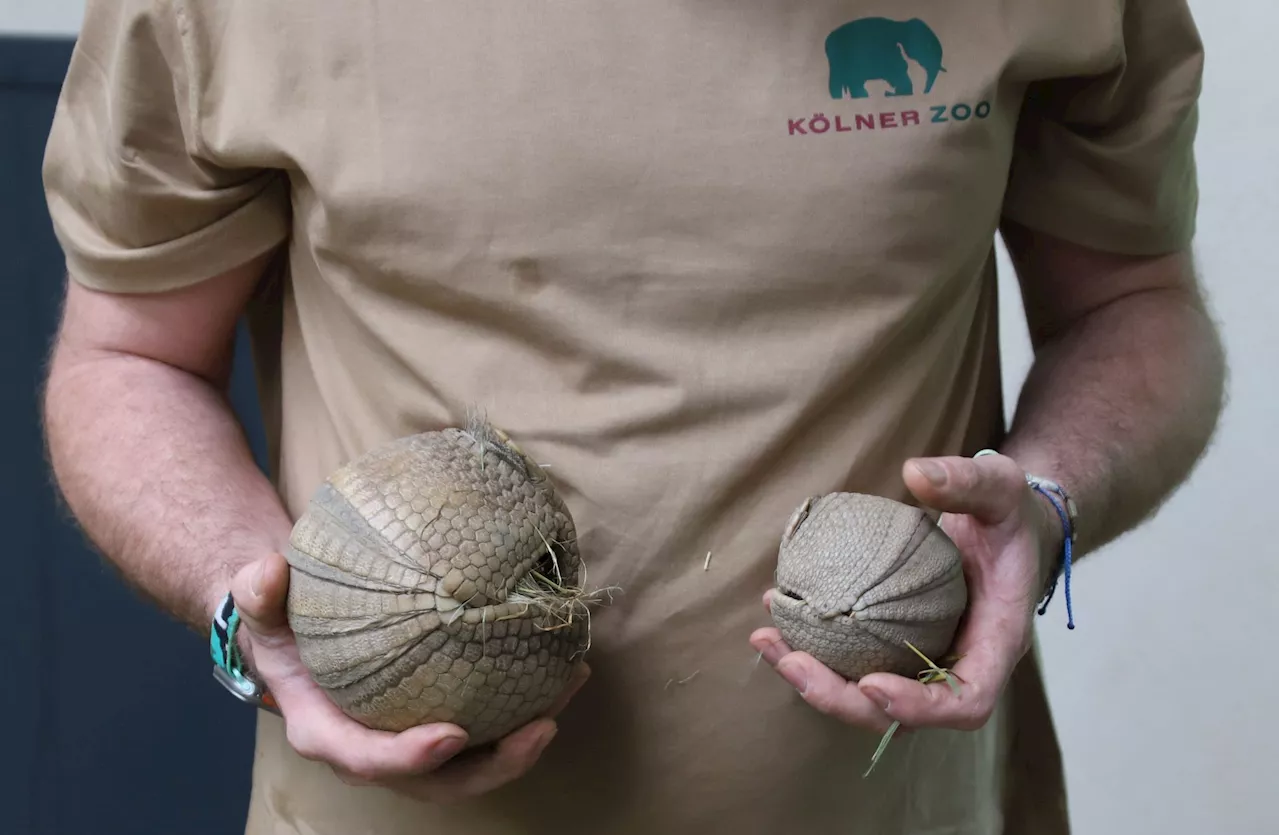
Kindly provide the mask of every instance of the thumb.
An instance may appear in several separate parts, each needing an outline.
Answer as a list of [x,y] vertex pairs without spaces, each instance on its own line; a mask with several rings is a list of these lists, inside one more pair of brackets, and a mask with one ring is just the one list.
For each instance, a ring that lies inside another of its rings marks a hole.
[[232,578],[230,588],[243,625],[259,639],[287,638],[289,634],[286,605],[289,582],[289,565],[282,555],[273,552],[242,567]]
[[955,456],[911,459],[903,465],[903,478],[908,489],[925,505],[946,513],[969,515],[986,524],[1000,524],[1018,509],[1026,486],[1025,474],[1013,460],[1003,455],[987,455],[976,459]]

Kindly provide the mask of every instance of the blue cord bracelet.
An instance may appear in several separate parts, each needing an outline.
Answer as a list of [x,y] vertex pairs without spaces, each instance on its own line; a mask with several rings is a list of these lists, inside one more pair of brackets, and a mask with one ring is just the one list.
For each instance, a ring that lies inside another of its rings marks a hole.
[[1069,515],[1055,494],[1036,480],[1029,479],[1030,486],[1049,500],[1057,512],[1064,528],[1063,556],[1061,572],[1056,572],[1038,610],[1039,615],[1045,614],[1055,591],[1060,573],[1064,581],[1064,595],[1068,617],[1067,627],[1071,630],[1075,628],[1072,603],[1071,587],[1072,544],[1074,537],[1074,529]]
[[[1070,631],[1075,629],[1071,592],[1071,572],[1073,552],[1073,543],[1076,537],[1075,520],[1077,513],[1075,503],[1067,492],[1058,484],[1050,480],[1028,474],[1024,476],[1029,487],[1047,498],[1053,506],[1061,521],[1064,533],[1061,565],[1055,572],[1045,593],[1037,613],[1042,616],[1046,613],[1061,575],[1064,581],[1064,594],[1068,618],[1067,626]],[[984,449],[975,454],[974,458],[1000,454],[993,449]]]

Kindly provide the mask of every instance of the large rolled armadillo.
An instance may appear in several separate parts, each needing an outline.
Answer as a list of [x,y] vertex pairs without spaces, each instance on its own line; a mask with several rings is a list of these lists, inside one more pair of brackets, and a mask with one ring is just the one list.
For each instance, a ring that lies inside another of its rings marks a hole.
[[588,596],[581,592],[583,570],[572,516],[543,470],[503,433],[480,420],[463,429],[452,428],[405,437],[378,447],[336,471],[317,490],[293,530],[287,558],[292,568],[287,607],[301,657],[317,683],[344,712],[371,728],[397,731],[430,722],[452,722],[469,731],[471,747],[494,741],[546,711],[570,680],[573,666],[589,645]]
[[924,661],[908,646],[908,642],[931,659],[940,659],[949,649],[968,601],[959,549],[930,516],[918,508],[882,497],[852,493],[834,493],[806,500],[791,516],[782,538],[770,604],[771,617],[789,646],[806,652],[852,682],[875,671],[913,676],[925,667]]

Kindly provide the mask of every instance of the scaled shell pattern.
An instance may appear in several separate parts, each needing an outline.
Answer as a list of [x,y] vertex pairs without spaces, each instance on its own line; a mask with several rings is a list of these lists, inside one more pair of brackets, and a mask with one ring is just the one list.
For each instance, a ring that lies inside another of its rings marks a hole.
[[937,663],[949,649],[968,599],[959,550],[932,518],[918,508],[882,497],[852,493],[834,493],[807,500],[792,516],[782,538],[770,608],[776,626],[793,649],[805,651],[847,679],[855,680],[878,670],[913,677],[927,666],[907,645],[907,641]]
[[493,741],[541,714],[557,699],[587,643],[586,622],[559,622],[527,604],[507,600],[520,581],[535,566],[569,586],[578,583],[581,565],[573,519],[543,470],[498,433],[451,428],[402,438],[379,447],[335,472],[314,494],[305,513],[295,524],[287,557],[292,568],[288,602],[289,619],[303,661],[319,684],[343,711],[370,727],[394,731],[429,722],[453,722],[469,730],[471,746]]

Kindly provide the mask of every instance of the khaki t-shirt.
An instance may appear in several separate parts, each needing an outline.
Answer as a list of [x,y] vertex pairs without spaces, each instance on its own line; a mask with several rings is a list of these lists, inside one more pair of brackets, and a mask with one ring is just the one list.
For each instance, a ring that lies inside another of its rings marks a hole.
[[1156,253],[1189,243],[1196,201],[1192,152],[1202,48],[1185,4],[1176,0],[1026,0],[1022,2],[556,2],[92,0],[53,126],[46,167],[49,206],[73,279],[106,291],[156,292],[201,281],[280,244],[287,257],[253,313],[275,481],[294,515],[331,470],[382,440],[460,422],[469,404],[481,407],[551,471],[575,516],[592,582],[624,590],[593,622],[592,679],[563,716],[561,732],[533,773],[489,797],[440,809],[371,788],[353,788],[291,752],[276,716],[260,718],[248,832],[320,835],[706,835],[967,835],[1063,833],[1067,830],[1059,752],[1034,654],[1022,664],[994,719],[981,732],[918,732],[896,740],[872,776],[861,778],[879,737],[821,716],[755,657],[746,637],[769,620],[761,605],[786,517],[806,495],[853,489],[907,500],[899,468],[908,455],[971,454],[1003,433],[993,238],[1003,217],[1111,252]]

